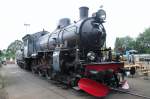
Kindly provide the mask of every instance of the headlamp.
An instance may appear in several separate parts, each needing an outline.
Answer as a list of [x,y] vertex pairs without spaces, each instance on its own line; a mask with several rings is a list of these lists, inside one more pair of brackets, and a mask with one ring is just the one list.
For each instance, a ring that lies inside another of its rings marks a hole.
[[105,20],[106,18],[106,12],[102,9],[98,10],[98,12],[96,13],[96,17],[100,18],[100,20]]
[[90,59],[92,62],[94,60],[96,56],[94,52],[90,51],[90,53],[89,51],[87,55],[88,59]]

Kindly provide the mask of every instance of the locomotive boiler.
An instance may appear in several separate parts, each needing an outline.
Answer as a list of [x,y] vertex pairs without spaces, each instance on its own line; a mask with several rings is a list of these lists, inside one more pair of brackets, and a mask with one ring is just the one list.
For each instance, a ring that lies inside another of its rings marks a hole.
[[101,9],[94,13],[93,13],[91,17],[88,16],[88,12],[89,8],[87,7],[80,7],[80,17],[79,21],[77,21],[71,24],[70,19],[66,18],[60,19],[59,23],[54,31],[50,33],[44,30],[33,34],[28,34],[22,38],[24,43],[22,51],[22,61],[18,60],[18,65],[22,68],[30,70],[34,73],[38,74],[47,78],[53,80],[61,82],[66,85],[72,87],[77,87],[82,90],[90,94],[95,96],[100,97],[106,96],[109,92],[109,87],[119,87],[120,77],[119,75],[122,74],[124,64],[116,59],[112,61],[111,48],[106,48],[105,43],[106,45],[106,32],[103,24],[105,21],[106,15],[105,10]]

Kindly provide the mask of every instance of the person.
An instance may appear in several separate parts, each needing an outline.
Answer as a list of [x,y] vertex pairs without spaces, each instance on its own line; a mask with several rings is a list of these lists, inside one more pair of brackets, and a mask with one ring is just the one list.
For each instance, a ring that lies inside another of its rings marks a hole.
[[115,60],[116,59],[115,61],[118,62],[120,61],[120,54],[117,53],[116,56]]
[[131,67],[130,72],[130,73],[133,79],[133,75],[134,76],[136,71],[135,67]]
[[127,59],[128,63],[130,63],[130,52],[128,51],[126,51]]
[[111,47],[109,47],[108,54],[108,60],[109,62],[112,61],[112,54]]
[[135,64],[135,61],[134,54],[130,52],[128,56],[128,60],[129,64]]
[[131,63],[134,64],[135,64],[135,58],[133,52],[131,55]]

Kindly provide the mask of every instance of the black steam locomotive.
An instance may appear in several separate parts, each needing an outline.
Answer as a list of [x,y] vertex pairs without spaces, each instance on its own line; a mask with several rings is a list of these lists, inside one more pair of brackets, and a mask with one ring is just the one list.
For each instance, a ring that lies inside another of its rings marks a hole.
[[20,67],[31,71],[40,75],[40,76],[44,76],[48,79],[50,79],[61,82],[68,86],[73,87],[77,86],[82,90],[92,95],[100,97],[105,96],[109,93],[109,87],[119,87],[120,80],[118,75],[122,73],[124,64],[116,59],[117,60],[112,60],[111,48],[105,48],[106,38],[106,32],[103,24],[105,21],[106,15],[105,10],[101,9],[96,12],[92,14],[92,17],[88,17],[88,7],[80,7],[80,20],[71,24],[69,19],[67,18],[60,19],[59,24],[54,32],[50,33],[44,30],[40,32],[35,33],[26,35],[23,39],[24,47],[23,45],[22,53],[20,52],[22,58],[17,58],[17,62]]

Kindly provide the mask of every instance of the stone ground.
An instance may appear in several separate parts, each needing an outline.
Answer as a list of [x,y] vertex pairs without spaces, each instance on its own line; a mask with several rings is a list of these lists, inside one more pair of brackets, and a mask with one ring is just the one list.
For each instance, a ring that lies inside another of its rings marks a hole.
[[[1,68],[0,73],[5,77],[4,81],[5,85],[5,88],[1,88],[0,91],[0,99],[98,99],[83,92],[76,91],[72,89],[63,89],[55,84],[54,84],[51,82],[44,80],[44,79],[32,74],[32,73],[25,71],[19,68],[18,66],[14,65],[6,65]],[[137,77],[135,78],[127,78],[128,81],[130,86],[130,91],[144,95],[149,96],[150,98],[150,80],[145,80],[141,77]],[[140,97],[139,97],[117,92],[113,92],[103,99],[145,99]]]

